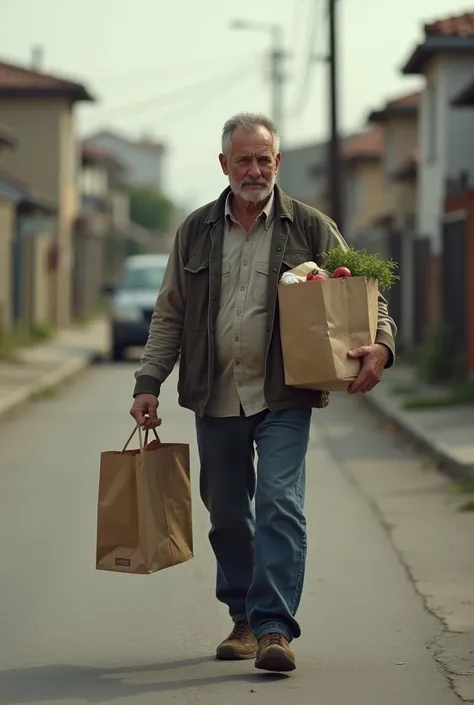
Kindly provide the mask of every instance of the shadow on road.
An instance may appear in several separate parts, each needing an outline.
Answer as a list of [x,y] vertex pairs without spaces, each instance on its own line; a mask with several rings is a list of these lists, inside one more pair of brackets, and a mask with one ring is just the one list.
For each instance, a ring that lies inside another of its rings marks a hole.
[[[132,698],[140,695],[187,689],[195,687],[215,686],[235,682],[244,682],[254,685],[287,678],[284,674],[242,674],[208,675],[212,663],[217,671],[223,664],[210,657],[204,657],[165,663],[108,669],[60,665],[44,666],[0,671],[0,705],[25,705],[30,702],[63,703],[70,699],[81,699],[89,703],[100,703],[120,698]],[[186,678],[184,673],[176,673],[176,679],[160,680],[160,673],[195,667],[200,665],[204,667],[207,674],[201,678],[197,677]],[[136,683],[141,679],[143,683]]]

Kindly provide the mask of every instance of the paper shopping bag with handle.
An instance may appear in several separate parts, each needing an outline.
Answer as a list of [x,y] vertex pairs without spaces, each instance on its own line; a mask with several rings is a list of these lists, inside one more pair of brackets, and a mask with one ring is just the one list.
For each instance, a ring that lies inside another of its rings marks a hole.
[[[193,559],[193,548],[189,448],[187,444],[161,443],[155,431],[155,440],[148,444],[148,431],[143,442],[142,430],[137,426],[121,451],[109,451],[101,453],[98,507],[96,569],[101,570],[137,574],[149,574]],[[128,450],[129,443],[138,430],[140,449]]]
[[301,388],[326,391],[345,391],[360,371],[360,361],[348,358],[348,352],[359,347],[374,344],[378,317],[378,283],[376,279],[361,277],[351,277],[279,285],[278,294],[282,350],[286,385]]

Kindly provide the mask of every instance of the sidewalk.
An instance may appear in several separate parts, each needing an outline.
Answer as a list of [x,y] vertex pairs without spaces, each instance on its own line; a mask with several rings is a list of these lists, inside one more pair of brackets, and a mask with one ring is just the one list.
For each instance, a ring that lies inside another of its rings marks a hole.
[[[410,384],[414,378],[414,372],[410,367],[398,366],[387,372],[379,385],[371,392],[363,397],[366,403],[393,423],[405,434],[436,459],[440,465],[440,470],[457,479],[472,482],[474,478],[474,405],[467,405],[421,410],[407,410],[403,408],[404,402],[409,397],[405,394],[395,393],[396,387]],[[440,396],[438,391],[432,389],[427,391],[423,390],[424,395]]]
[[107,355],[109,348],[108,326],[105,319],[97,319],[89,324],[59,331],[56,337],[52,340],[36,346],[17,349],[8,360],[0,360],[0,421],[26,403],[41,395],[46,394],[82,371],[96,359]]

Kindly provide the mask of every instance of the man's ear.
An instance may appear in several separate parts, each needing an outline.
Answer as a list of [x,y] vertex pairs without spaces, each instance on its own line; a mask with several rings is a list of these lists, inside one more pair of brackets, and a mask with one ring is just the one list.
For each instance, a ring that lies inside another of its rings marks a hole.
[[228,164],[227,159],[225,155],[221,153],[219,156],[219,161],[224,175],[228,176],[229,174]]

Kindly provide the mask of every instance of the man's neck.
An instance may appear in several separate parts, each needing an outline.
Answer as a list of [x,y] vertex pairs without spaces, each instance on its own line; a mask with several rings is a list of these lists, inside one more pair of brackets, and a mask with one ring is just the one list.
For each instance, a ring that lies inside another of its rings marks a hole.
[[239,196],[233,193],[232,196],[232,207],[235,219],[244,224],[253,223],[263,210],[271,197],[271,194],[263,201],[256,203],[249,202],[243,199]]

